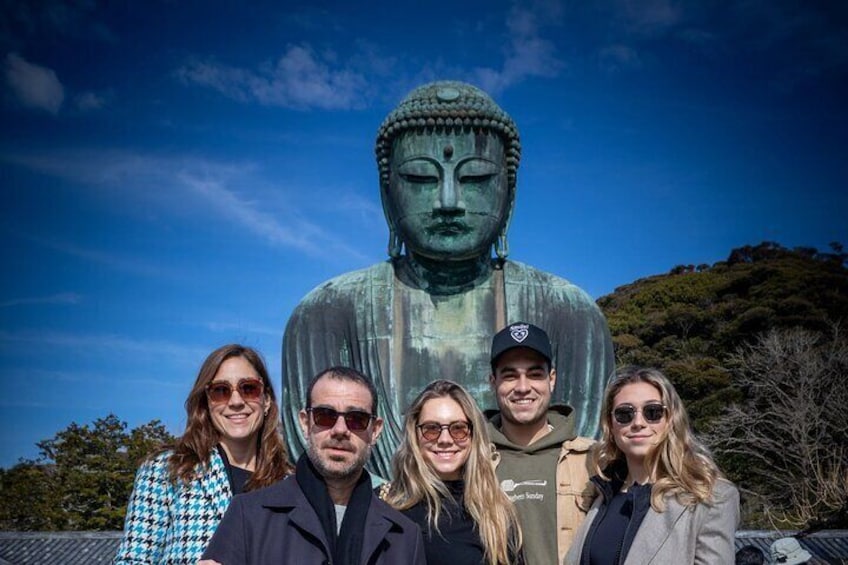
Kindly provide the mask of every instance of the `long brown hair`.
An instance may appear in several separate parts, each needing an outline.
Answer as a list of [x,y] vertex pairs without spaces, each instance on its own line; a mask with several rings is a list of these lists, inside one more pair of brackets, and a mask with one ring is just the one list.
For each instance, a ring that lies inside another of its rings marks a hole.
[[404,436],[392,462],[394,477],[385,500],[396,508],[403,510],[425,501],[428,511],[428,524],[436,531],[443,498],[451,497],[447,487],[426,462],[421,454],[417,434],[418,419],[425,403],[431,399],[450,398],[459,404],[472,427],[470,453],[462,471],[464,483],[464,505],[476,524],[485,552],[485,561],[491,565],[509,564],[511,555],[517,555],[522,544],[521,530],[512,504],[501,489],[495,474],[490,443],[485,419],[470,394],[461,386],[451,381],[437,380],[428,385],[411,404],[405,415]]
[[166,448],[172,451],[168,461],[171,482],[190,481],[208,465],[213,450],[220,441],[220,434],[212,423],[205,386],[214,378],[221,366],[226,360],[237,357],[242,358],[250,364],[260,377],[264,385],[264,393],[268,401],[268,412],[264,417],[257,440],[256,468],[244,489],[251,490],[270,485],[291,472],[292,468],[282,437],[282,427],[275,393],[262,357],[255,349],[238,344],[227,344],[213,351],[203,362],[192,389],[185,403],[187,426],[181,437]]
[[608,480],[604,473],[612,465],[626,461],[624,456],[615,443],[612,428],[612,411],[614,398],[625,385],[642,382],[652,385],[660,394],[662,403],[666,406],[668,422],[667,430],[656,446],[646,457],[646,468],[652,471],[653,484],[651,494],[651,506],[660,513],[665,509],[664,497],[673,495],[684,505],[690,506],[709,501],[716,481],[723,476],[708,450],[696,437],[691,430],[688,415],[681,399],[671,382],[658,369],[630,366],[619,371],[607,387],[602,407],[601,429],[602,435],[593,452],[592,464],[594,473]]

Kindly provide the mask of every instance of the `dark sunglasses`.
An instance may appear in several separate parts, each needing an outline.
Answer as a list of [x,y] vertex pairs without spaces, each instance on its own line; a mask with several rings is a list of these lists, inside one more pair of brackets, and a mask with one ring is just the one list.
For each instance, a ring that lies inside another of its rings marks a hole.
[[365,430],[376,416],[364,411],[356,410],[341,412],[331,408],[325,407],[313,407],[306,410],[312,414],[313,422],[318,426],[327,428],[334,427],[340,416],[344,418],[345,423],[348,429],[352,431],[361,431]]
[[[258,379],[249,378],[239,380],[235,387],[243,401],[247,402],[252,401],[259,401],[262,397],[264,390],[264,385],[262,381]],[[229,402],[234,388],[229,381],[214,381],[206,384],[206,391],[208,399],[212,404],[219,404]]]
[[447,429],[451,437],[455,440],[462,440],[467,438],[471,433],[472,428],[469,423],[461,421],[457,421],[449,424],[440,424],[433,422],[424,423],[417,426],[420,431],[423,438],[428,441],[436,441],[440,437],[443,430]]
[[623,425],[630,424],[635,418],[637,412],[641,412],[643,419],[648,423],[654,424],[660,422],[665,415],[666,406],[659,403],[651,403],[644,405],[641,409],[637,409],[631,405],[623,405],[619,406],[613,410],[613,416],[616,422]]

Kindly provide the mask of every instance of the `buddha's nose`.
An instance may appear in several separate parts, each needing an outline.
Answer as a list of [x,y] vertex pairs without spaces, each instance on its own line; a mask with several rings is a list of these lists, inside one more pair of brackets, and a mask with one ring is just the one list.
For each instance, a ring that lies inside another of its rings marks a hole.
[[434,208],[439,211],[447,213],[460,213],[465,211],[465,204],[461,196],[460,189],[452,175],[445,175],[440,183],[438,196]]

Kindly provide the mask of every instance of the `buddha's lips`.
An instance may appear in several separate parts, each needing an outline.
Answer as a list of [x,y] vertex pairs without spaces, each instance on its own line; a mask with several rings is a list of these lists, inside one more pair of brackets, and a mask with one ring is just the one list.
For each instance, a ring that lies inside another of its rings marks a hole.
[[472,231],[472,228],[466,224],[461,222],[454,222],[448,221],[429,226],[426,229],[428,234],[444,235],[442,234],[456,235],[468,233]]

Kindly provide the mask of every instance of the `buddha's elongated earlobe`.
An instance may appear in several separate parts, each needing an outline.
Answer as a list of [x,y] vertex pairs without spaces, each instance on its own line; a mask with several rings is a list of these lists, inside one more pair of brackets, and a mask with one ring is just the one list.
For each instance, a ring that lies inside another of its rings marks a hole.
[[389,235],[388,254],[391,259],[396,259],[400,257],[402,248],[402,242],[398,235],[393,227],[390,227],[389,231]]
[[507,235],[504,229],[499,235],[494,245],[495,251],[496,256],[501,260],[505,260],[508,255],[508,248]]

